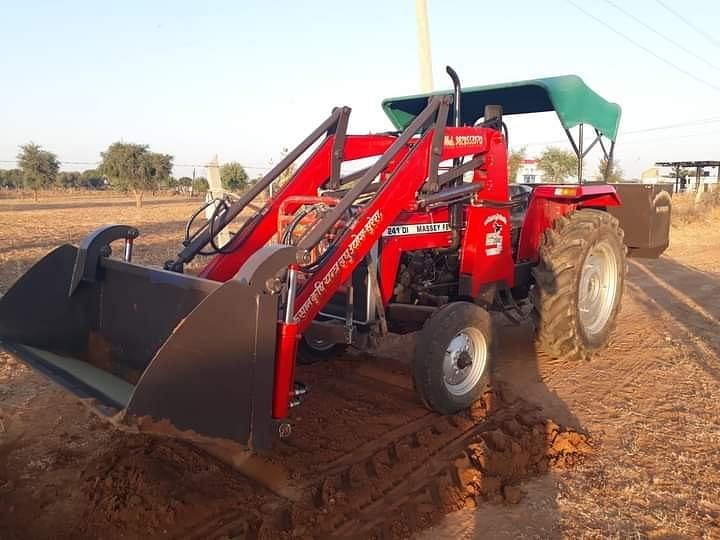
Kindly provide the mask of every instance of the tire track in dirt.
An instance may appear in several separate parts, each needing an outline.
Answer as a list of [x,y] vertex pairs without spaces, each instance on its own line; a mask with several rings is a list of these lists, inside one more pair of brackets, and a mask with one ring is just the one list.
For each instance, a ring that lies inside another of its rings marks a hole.
[[518,485],[525,479],[544,473],[552,466],[571,466],[592,450],[585,436],[576,432],[564,430],[543,416],[536,407],[521,400],[505,401],[502,394],[490,391],[469,413],[446,417],[428,414],[412,423],[394,430],[314,473],[312,480],[304,481],[305,496],[298,502],[287,501],[276,509],[275,518],[253,525],[244,513],[236,512],[214,518],[214,526],[206,522],[181,532],[177,537],[198,538],[222,538],[230,531],[250,531],[263,537],[293,537],[297,536],[328,537],[399,538],[430,525],[445,513],[485,501],[517,503],[523,495]]

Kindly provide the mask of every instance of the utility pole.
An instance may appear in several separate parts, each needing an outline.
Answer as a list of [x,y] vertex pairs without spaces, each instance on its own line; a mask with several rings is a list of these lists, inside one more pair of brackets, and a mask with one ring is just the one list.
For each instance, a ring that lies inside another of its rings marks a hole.
[[420,84],[422,92],[430,92],[433,90],[432,67],[430,44],[429,28],[427,10],[427,0],[415,0],[417,30],[418,42],[418,51],[420,74]]

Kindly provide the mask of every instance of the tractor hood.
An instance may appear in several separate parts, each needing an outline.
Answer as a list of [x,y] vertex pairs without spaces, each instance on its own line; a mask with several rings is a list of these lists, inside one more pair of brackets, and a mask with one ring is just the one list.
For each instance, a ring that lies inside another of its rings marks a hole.
[[[605,100],[586,85],[581,78],[575,75],[560,76],[484,86],[469,87],[462,90],[462,124],[473,125],[484,115],[485,105],[502,105],[504,115],[522,114],[540,112],[555,111],[563,127],[569,129],[580,124],[588,124],[599,130],[604,136],[613,141],[616,139],[621,113],[620,105]],[[426,107],[428,97],[432,95],[452,94],[452,89],[432,93],[398,97],[385,99],[382,104],[384,111],[398,130],[402,130]],[[448,118],[448,122],[451,126],[454,120],[452,110]]]

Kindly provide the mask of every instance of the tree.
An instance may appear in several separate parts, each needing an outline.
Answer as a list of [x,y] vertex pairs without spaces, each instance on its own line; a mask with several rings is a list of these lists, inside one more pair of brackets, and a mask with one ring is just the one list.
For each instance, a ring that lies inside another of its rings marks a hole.
[[568,177],[577,173],[577,156],[571,152],[555,147],[547,147],[541,155],[538,161],[538,167],[544,174],[545,180],[554,183],[561,183]]
[[18,162],[22,171],[24,180],[24,185],[33,191],[35,201],[38,201],[38,191],[43,188],[51,185],[55,182],[59,169],[60,165],[56,155],[51,152],[42,149],[42,147],[32,142],[30,142],[20,147],[20,151],[17,156]]
[[192,182],[191,187],[192,185],[192,193],[206,193],[209,189],[209,184],[206,178],[202,177],[196,177]]
[[0,187],[3,187],[13,189],[17,189],[21,188],[23,184],[23,180],[22,171],[19,169],[10,169],[8,170],[0,170]]
[[177,184],[182,187],[189,187],[193,184],[193,179],[189,177],[185,176],[178,179],[177,180]]
[[240,163],[236,162],[228,162],[220,167],[220,175],[222,184],[224,189],[232,191],[241,190],[246,187],[248,180],[248,175]]
[[[612,183],[618,183],[623,181],[625,173],[619,164],[618,160],[612,160],[612,166],[608,172],[606,181]],[[595,177],[596,180],[601,181],[605,181],[605,171],[607,167],[608,159],[603,157],[598,165],[598,171]]]
[[511,150],[508,155],[508,181],[511,183],[515,183],[519,169],[526,157],[526,147],[522,147],[517,150]]
[[82,176],[80,172],[74,171],[69,172],[60,172],[57,177],[55,184],[59,187],[66,188],[74,188],[82,186]]
[[117,142],[109,146],[105,152],[101,153],[102,160],[100,171],[107,176],[112,187],[119,190],[132,192],[135,198],[137,208],[141,208],[144,191],[156,191],[159,185],[171,175],[173,157],[169,155],[150,152],[147,145]]
[[98,169],[90,169],[82,172],[81,175],[80,185],[86,188],[91,189],[95,189],[103,187],[105,184],[105,178],[102,172]]
[[178,180],[172,176],[168,176],[159,182],[160,186],[160,187],[171,190],[175,190],[178,186]]

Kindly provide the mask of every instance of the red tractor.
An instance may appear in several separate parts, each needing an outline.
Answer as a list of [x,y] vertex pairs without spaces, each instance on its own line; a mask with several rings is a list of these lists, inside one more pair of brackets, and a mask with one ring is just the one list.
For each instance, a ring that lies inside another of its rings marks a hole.
[[[352,344],[363,346],[367,338],[419,330],[412,368],[418,394],[427,407],[442,414],[453,413],[471,404],[486,383],[495,348],[490,311],[500,311],[516,322],[534,317],[539,347],[558,359],[585,359],[607,343],[620,307],[626,269],[623,229],[612,212],[623,203],[613,185],[584,182],[580,158],[576,184],[524,186],[508,184],[508,132],[503,116],[555,110],[579,158],[597,144],[611,164],[621,108],[602,99],[574,75],[462,90],[451,68],[455,91],[389,99],[382,105],[398,131],[371,135],[346,134],[350,108],[339,107],[272,170],[235,201],[215,201],[212,218],[194,230],[190,222],[182,250],[160,270],[131,262],[136,228],[120,225],[98,228],[78,246],[62,245],[37,263],[0,300],[0,339],[6,349],[81,397],[91,397],[107,413],[124,410],[127,418],[168,422],[179,432],[267,447],[275,434],[288,435],[288,409],[300,404],[307,389],[294,378],[296,362],[322,358]],[[659,255],[667,245],[669,198],[629,197],[650,216],[642,223],[629,223],[634,230],[657,232],[628,247]],[[269,199],[266,189],[295,161],[301,162],[289,180]],[[198,256],[212,257],[198,275],[184,273],[185,266]],[[373,157],[371,165],[345,173],[343,165]],[[263,207],[244,222],[239,216],[255,200]],[[218,245],[218,232],[236,227],[227,245]],[[121,259],[111,257],[111,242],[124,241]],[[592,144],[583,145],[583,127],[592,128]],[[577,144],[569,129],[579,126]]]

